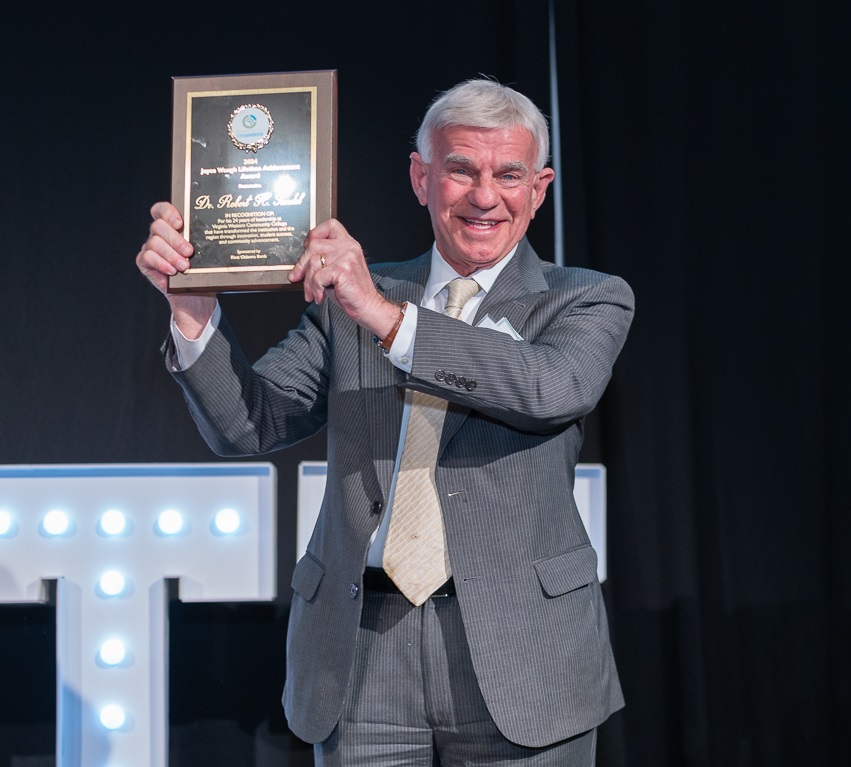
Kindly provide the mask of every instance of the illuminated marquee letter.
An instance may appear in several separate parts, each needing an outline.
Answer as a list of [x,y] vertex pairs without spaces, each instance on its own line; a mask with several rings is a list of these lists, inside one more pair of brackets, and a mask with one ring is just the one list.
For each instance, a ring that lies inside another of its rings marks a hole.
[[275,595],[275,468],[270,464],[103,465],[0,467],[0,604],[44,601],[45,581],[57,580],[57,767],[165,767],[167,761],[168,685],[166,579],[179,579],[179,599],[188,602],[271,600]]

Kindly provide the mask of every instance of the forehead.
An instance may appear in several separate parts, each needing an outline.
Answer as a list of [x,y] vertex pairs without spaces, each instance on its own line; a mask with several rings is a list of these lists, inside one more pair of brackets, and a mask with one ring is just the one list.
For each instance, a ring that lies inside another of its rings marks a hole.
[[432,162],[441,163],[448,159],[455,160],[460,156],[476,163],[500,165],[518,163],[526,164],[530,169],[533,167],[537,151],[534,140],[530,132],[521,126],[513,126],[509,128],[484,128],[453,125],[441,128],[433,133],[432,148]]

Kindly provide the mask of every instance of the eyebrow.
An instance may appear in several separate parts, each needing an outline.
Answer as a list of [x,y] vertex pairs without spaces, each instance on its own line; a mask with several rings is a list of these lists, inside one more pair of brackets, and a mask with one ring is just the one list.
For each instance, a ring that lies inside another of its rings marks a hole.
[[472,160],[467,156],[455,153],[449,153],[445,158],[444,162],[447,164],[451,164],[472,165]]
[[[513,171],[525,174],[529,174],[529,167],[521,161],[511,161],[500,166],[499,170],[501,173]],[[455,164],[469,166],[473,165],[473,161],[467,156],[455,153],[450,153],[445,158],[444,163],[449,164]]]
[[504,172],[509,171],[516,171],[525,174],[529,172],[529,167],[524,163],[520,161],[513,161],[504,164],[500,167],[500,171]]

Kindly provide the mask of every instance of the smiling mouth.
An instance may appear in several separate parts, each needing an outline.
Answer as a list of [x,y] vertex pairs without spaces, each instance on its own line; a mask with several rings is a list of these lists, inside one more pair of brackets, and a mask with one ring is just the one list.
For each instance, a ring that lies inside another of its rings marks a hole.
[[498,221],[468,218],[462,217],[462,220],[468,225],[480,229],[487,229],[492,228],[502,222]]

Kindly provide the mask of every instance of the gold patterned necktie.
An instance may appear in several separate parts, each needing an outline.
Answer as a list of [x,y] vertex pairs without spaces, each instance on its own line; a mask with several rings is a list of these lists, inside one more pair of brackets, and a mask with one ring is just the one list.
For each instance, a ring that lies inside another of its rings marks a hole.
[[[447,400],[419,392],[413,392],[408,423],[396,485],[389,527],[383,555],[383,568],[403,594],[415,605],[423,604],[434,591],[450,577],[451,571],[447,554],[441,508],[434,481],[434,474],[442,430],[447,408]],[[444,314],[459,320],[464,305],[480,290],[474,279],[460,278],[448,283],[449,297]]]

